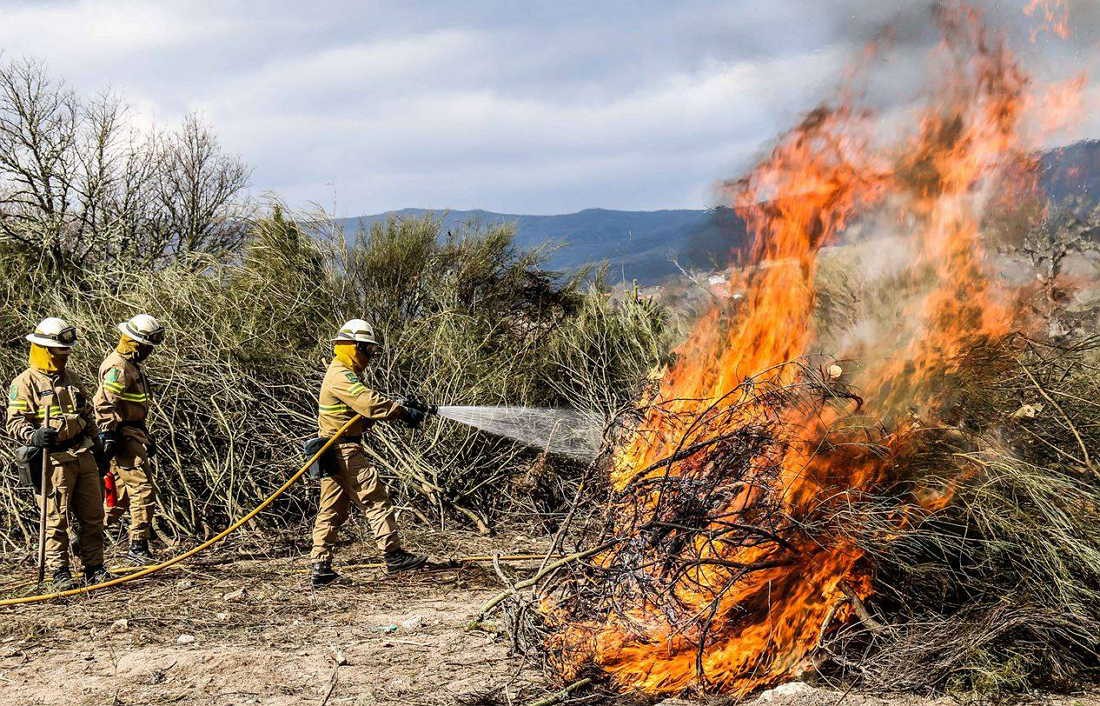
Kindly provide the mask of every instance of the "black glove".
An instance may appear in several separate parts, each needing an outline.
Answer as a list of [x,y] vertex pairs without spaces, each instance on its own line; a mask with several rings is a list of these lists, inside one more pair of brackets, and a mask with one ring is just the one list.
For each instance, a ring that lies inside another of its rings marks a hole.
[[30,445],[38,448],[47,449],[51,448],[57,444],[58,430],[50,427],[39,427],[32,434],[29,441]]
[[404,409],[404,414],[403,419],[408,426],[414,429],[418,428],[426,417],[430,414],[434,414],[437,410],[437,406],[427,404],[415,397],[409,396],[410,397],[401,398],[400,403]]
[[406,406],[403,420],[409,428],[418,429],[426,416],[426,414],[421,408],[413,406]]
[[111,459],[115,457],[118,443],[118,437],[116,432],[112,431],[103,431],[98,434],[98,441],[104,458]]

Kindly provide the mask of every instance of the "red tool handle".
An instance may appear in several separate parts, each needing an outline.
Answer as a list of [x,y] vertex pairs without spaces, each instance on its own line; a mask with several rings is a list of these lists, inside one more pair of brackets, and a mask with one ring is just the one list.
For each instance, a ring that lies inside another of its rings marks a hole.
[[114,472],[108,472],[103,478],[105,506],[109,509],[118,506],[118,498],[116,481]]

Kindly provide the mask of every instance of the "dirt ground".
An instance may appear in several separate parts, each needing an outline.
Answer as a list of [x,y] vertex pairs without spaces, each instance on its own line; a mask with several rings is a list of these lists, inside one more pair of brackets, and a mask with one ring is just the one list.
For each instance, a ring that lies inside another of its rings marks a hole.
[[[134,585],[65,601],[0,610],[0,701],[4,704],[148,704],[281,705],[300,704],[425,705],[479,703],[528,704],[557,691],[537,667],[509,654],[507,638],[488,629],[470,625],[484,602],[502,588],[490,565],[480,564],[391,577],[374,567],[347,567],[341,582],[318,592],[308,586],[308,562],[299,543],[238,542]],[[408,537],[409,545],[430,552],[436,560],[478,554],[540,552],[547,541],[513,534],[489,539],[470,534],[420,532]],[[948,706],[951,699],[884,698],[817,689],[796,682],[755,697],[757,706],[815,706],[822,704]],[[356,564],[376,560],[367,544],[353,543],[341,548],[338,564]],[[10,594],[15,576],[31,576],[34,569],[0,562],[0,591]],[[1041,700],[1053,706],[1100,706],[1097,695]],[[574,694],[567,703],[609,703],[596,695]],[[504,569],[520,575],[538,562],[509,562]]]
[[[468,627],[483,602],[501,589],[493,570],[482,565],[389,577],[376,567],[349,568],[340,582],[317,592],[308,587],[308,558],[242,559],[239,548],[166,570],[161,578],[64,602],[0,609],[0,690],[4,704],[169,704],[173,703],[240,704],[453,704],[461,697],[495,691],[506,697],[534,691],[541,674],[508,655],[507,643],[494,633]],[[538,542],[515,536],[487,539],[475,536],[419,534],[410,541],[440,558],[498,551],[513,553],[538,550]],[[342,546],[339,558],[344,563],[376,560],[366,545]]]

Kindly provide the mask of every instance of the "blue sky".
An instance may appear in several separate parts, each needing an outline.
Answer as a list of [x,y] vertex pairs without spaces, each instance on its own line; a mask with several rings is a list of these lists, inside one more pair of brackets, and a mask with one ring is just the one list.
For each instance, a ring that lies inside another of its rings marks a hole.
[[[84,94],[110,89],[128,101],[135,124],[170,126],[192,110],[212,124],[225,147],[253,166],[253,191],[278,193],[295,207],[315,202],[345,217],[403,207],[479,208],[516,213],[562,213],[595,206],[626,209],[701,208],[715,204],[714,183],[740,174],[778,133],[832,90],[844,66],[864,42],[890,21],[900,22],[899,49],[879,74],[884,101],[904,103],[920,75],[920,54],[929,41],[926,0],[734,0],[722,2],[313,2],[138,2],[107,0],[100,2],[3,2],[0,43],[7,57],[35,56]],[[1066,46],[1024,48],[1049,65],[1073,62],[1096,45],[1096,0],[1074,0],[1071,17],[1080,29]],[[1017,23],[1026,0],[981,0],[995,16]]]

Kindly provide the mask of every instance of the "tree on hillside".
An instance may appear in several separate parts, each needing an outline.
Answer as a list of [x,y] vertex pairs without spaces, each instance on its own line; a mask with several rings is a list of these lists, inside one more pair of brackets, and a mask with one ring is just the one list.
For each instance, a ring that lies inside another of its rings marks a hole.
[[244,241],[248,227],[240,213],[229,208],[248,182],[249,170],[243,162],[222,153],[214,133],[194,115],[189,115],[178,132],[166,136],[159,146],[157,168],[157,201],[163,221],[159,232],[163,236],[161,254],[173,253],[182,256],[192,253],[208,253],[220,255],[237,250]]
[[52,78],[40,62],[24,59],[0,66],[0,247],[27,270],[56,277],[75,278],[112,262],[149,268],[202,252],[220,256],[239,248],[245,233],[240,197],[250,173],[239,159],[222,153],[214,134],[195,116],[188,116],[178,132],[141,134],[128,125],[125,105],[111,94],[84,101],[61,81]]

